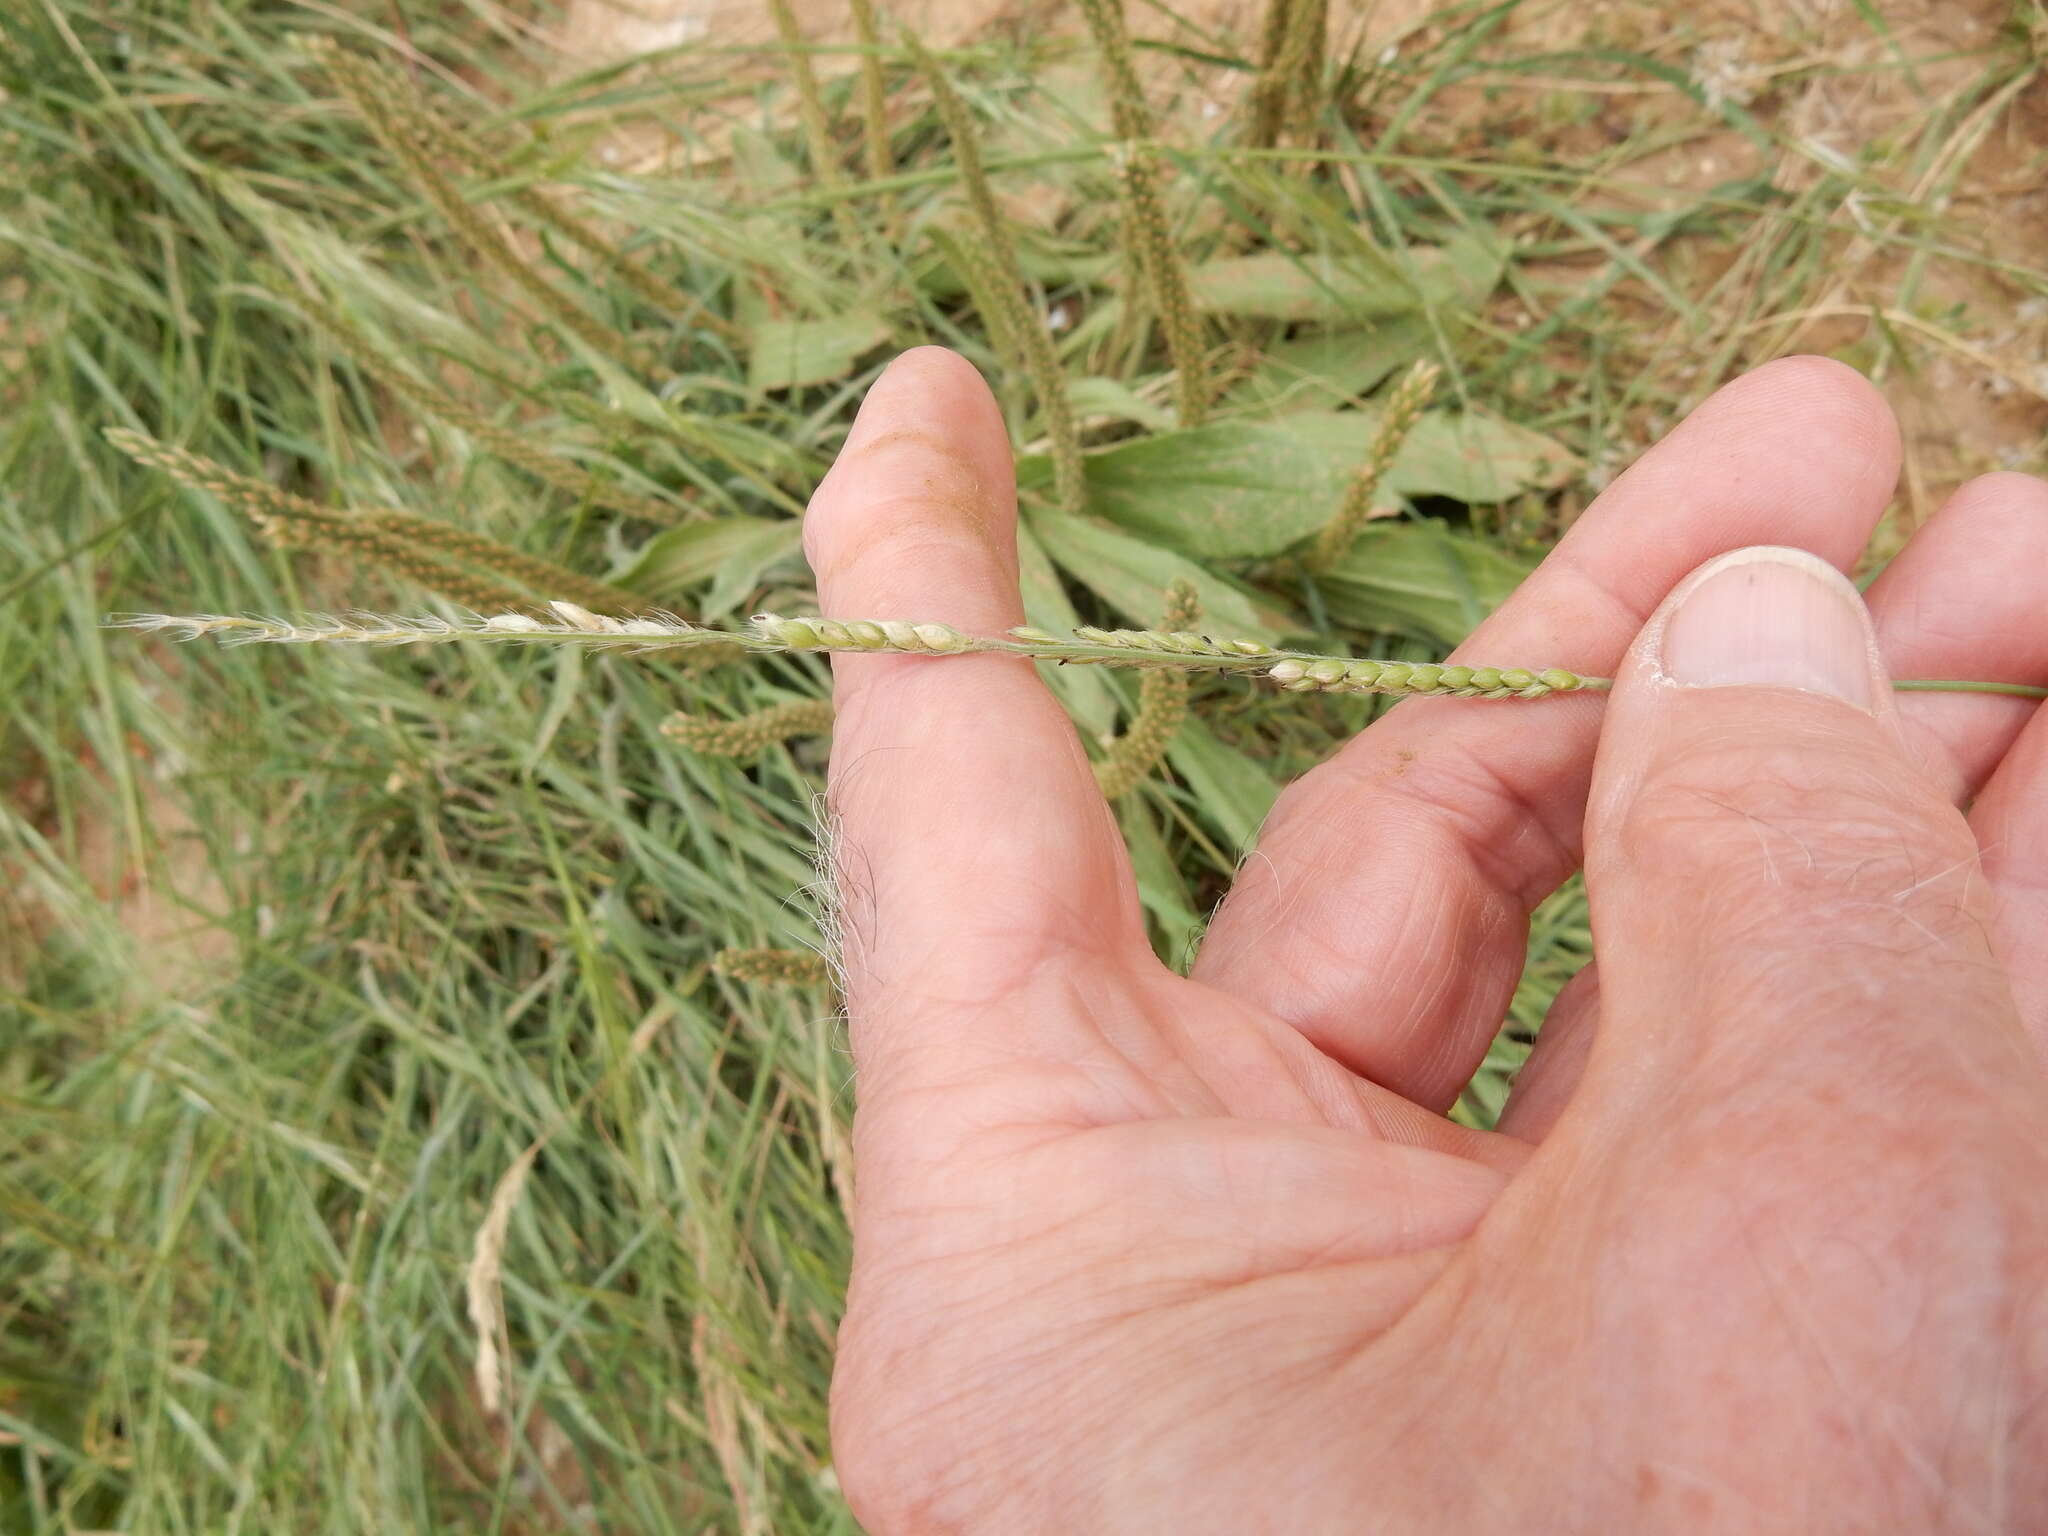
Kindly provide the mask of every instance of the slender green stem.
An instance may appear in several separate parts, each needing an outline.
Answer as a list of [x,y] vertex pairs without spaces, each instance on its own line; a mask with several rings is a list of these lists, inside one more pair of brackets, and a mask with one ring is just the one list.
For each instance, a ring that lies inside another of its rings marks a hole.
[[1893,689],[1901,691],[1929,691],[1991,694],[2036,699],[2048,698],[2048,688],[2023,684],[1968,680],[1926,679],[1902,679],[1893,681]]

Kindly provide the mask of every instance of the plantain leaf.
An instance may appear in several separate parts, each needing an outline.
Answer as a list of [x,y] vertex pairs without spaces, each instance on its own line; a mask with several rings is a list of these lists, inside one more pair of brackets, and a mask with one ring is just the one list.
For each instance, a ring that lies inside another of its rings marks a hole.
[[1490,235],[1473,233],[1456,236],[1440,248],[1415,248],[1408,252],[1406,268],[1363,243],[1341,253],[1268,251],[1202,263],[1189,268],[1189,289],[1198,307],[1211,312],[1292,322],[1348,323],[1407,314],[1426,308],[1474,309],[1499,282],[1507,260],[1506,246]]
[[1194,265],[1188,271],[1189,292],[1198,308],[1214,313],[1288,321],[1351,321],[1403,314],[1421,307],[1420,294],[1389,264],[1334,257],[1326,253],[1299,253],[1271,250],[1244,256],[1218,259]]
[[1133,422],[1155,431],[1171,430],[1175,420],[1173,413],[1162,405],[1145,399],[1121,381],[1103,377],[1090,376],[1071,379],[1067,386],[1067,394],[1077,419],[1086,424],[1104,420]]
[[[1377,421],[1377,411],[1299,412],[1263,421],[1233,420],[1122,443],[1086,460],[1090,510],[1126,528],[1200,559],[1250,559],[1274,556],[1312,533],[1336,511],[1350,476],[1366,454]],[[1567,449],[1541,434],[1488,417],[1431,412],[1417,424],[1382,484],[1388,494],[1446,496],[1477,505],[1499,502],[1530,488],[1563,483],[1576,463]]]
[[1112,529],[1090,519],[1034,509],[1026,523],[1053,561],[1138,627],[1156,625],[1165,588],[1176,578],[1192,581],[1200,595],[1205,628],[1220,635],[1272,641],[1289,627],[1288,616],[1183,556]]
[[1330,616],[1352,627],[1410,634],[1447,648],[1455,645],[1503,602],[1532,568],[1489,541],[1449,528],[1436,518],[1369,525],[1345,557],[1316,580]]
[[822,319],[767,319],[756,322],[749,331],[748,385],[758,391],[778,391],[840,379],[852,372],[858,360],[889,337],[887,320],[875,312],[856,310]]
[[1307,409],[1327,410],[1352,403],[1400,368],[1435,349],[1435,339],[1426,320],[1417,314],[1389,317],[1369,330],[1346,330],[1299,337],[1266,345],[1258,364],[1228,392],[1228,402],[1260,415]]

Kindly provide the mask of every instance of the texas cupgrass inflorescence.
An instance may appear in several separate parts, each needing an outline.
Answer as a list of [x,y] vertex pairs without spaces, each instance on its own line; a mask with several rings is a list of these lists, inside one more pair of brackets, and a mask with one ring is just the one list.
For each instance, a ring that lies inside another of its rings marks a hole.
[[755,984],[793,986],[823,986],[831,981],[830,967],[822,956],[810,950],[771,948],[726,948],[717,952],[712,961],[713,972],[731,979]]
[[830,735],[835,715],[830,701],[818,699],[793,701],[771,706],[733,720],[720,720],[676,710],[659,726],[663,735],[694,752],[711,756],[734,758],[757,756],[774,744],[796,736]]
[[1368,521],[1374,517],[1377,488],[1426,409],[1441,371],[1434,362],[1419,359],[1391,392],[1362,463],[1350,479],[1338,511],[1319,532],[1301,564],[1311,572],[1326,572],[1350,550]]
[[[1146,669],[1139,681],[1139,706],[1128,728],[1112,743],[1104,758],[1094,766],[1097,783],[1106,798],[1116,799],[1141,785],[1160,761],[1187,715],[1191,678],[1187,672],[1165,668]],[[1161,629],[1169,633],[1193,632],[1200,619],[1200,597],[1191,583],[1177,579],[1168,589]]]
[[323,549],[338,553],[359,564],[373,566],[420,585],[458,607],[479,612],[533,606],[536,600],[505,584],[425,553],[418,544],[357,517],[273,517],[252,514],[252,521],[272,544],[280,548]]
[[[698,626],[664,613],[621,618],[596,614],[556,599],[553,620],[509,612],[455,619],[364,614],[287,619],[245,616],[137,614],[108,619],[109,626],[190,639],[209,636],[227,643],[294,643],[392,645],[461,641],[538,642],[641,652],[677,649],[720,655],[775,653],[887,653],[936,657],[997,654],[1076,664],[1174,668],[1270,679],[1289,691],[1534,699],[1557,693],[1607,690],[1612,680],[1560,668],[1526,669],[1390,661],[1299,652],[1246,638],[1224,639],[1189,631],[1106,629],[1083,625],[1065,633],[1022,625],[999,637],[970,635],[949,625],[892,620],[845,620],[757,615],[745,631]],[[1972,680],[1906,679],[1893,683],[1900,690],[1973,692],[2048,700],[2048,687]]]
[[[534,604],[542,593],[566,593],[579,603],[608,611],[632,611],[644,605],[638,596],[452,524],[387,507],[354,513],[328,508],[199,455],[125,428],[110,428],[105,434],[112,444],[137,462],[159,470],[182,485],[206,492],[251,519],[272,541],[286,546],[338,548],[415,581],[454,602],[477,611]],[[450,561],[477,567],[530,588],[533,597],[449,565]]]
[[1200,321],[1192,301],[1181,253],[1168,224],[1160,183],[1159,151],[1150,143],[1132,142],[1116,146],[1113,155],[1123,193],[1124,219],[1140,272],[1160,323],[1175,372],[1175,404],[1180,427],[1198,426],[1206,415],[1208,392]]
[[624,337],[594,318],[537,273],[457,190],[435,163],[430,146],[417,140],[393,102],[400,97],[373,64],[333,39],[317,35],[304,38],[304,49],[323,64],[375,137],[398,160],[436,210],[475,255],[528,295],[547,316],[602,357],[618,360],[631,351]]
[[382,357],[357,328],[324,302],[295,290],[287,297],[321,331],[327,334],[372,380],[420,412],[435,417],[469,437],[475,445],[569,495],[642,520],[672,523],[689,514],[686,509],[629,492],[578,464],[533,444],[526,436],[495,421],[446,390],[411,375]]
[[469,563],[515,580],[538,594],[552,591],[567,594],[571,600],[602,612],[629,613],[645,607],[645,598],[453,524],[394,509],[382,509],[357,515],[367,525],[401,539],[431,549],[451,559]]
[[1007,228],[982,165],[978,134],[967,108],[936,58],[913,36],[906,35],[910,49],[933,94],[934,105],[952,143],[961,184],[992,270],[991,285],[1005,313],[1004,327],[1013,335],[1025,373],[1037,395],[1050,447],[1057,502],[1063,510],[1078,512],[1085,508],[1086,490],[1078,427],[1066,389],[1066,382],[1045,323],[1027,297],[1027,289]]

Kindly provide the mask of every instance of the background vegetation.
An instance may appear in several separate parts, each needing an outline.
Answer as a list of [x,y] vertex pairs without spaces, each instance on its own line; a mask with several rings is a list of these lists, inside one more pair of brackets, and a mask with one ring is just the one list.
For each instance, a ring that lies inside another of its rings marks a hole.
[[[956,345],[991,374],[1020,448],[1033,620],[1153,624],[1180,578],[1215,629],[1414,657],[1439,654],[1500,598],[1600,484],[1723,376],[1784,349],[1825,347],[1875,372],[1902,403],[1911,451],[1892,541],[1968,471],[2043,465],[2043,38],[2039,3],[1783,5],[1767,30],[1735,6],[1460,4],[1329,17],[1315,0],[1225,22],[1133,4],[1139,46],[1103,54],[1104,3],[921,44],[867,6],[767,9],[779,37],[717,31],[639,58],[565,63],[553,14],[484,0],[3,0],[0,15],[0,835],[0,1530],[841,1531],[824,1402],[842,1273],[849,1071],[828,990],[718,952],[815,943],[809,901],[825,669],[802,657],[712,670],[543,650],[336,654],[170,648],[99,628],[106,612],[485,606],[555,596],[718,619],[815,602],[796,544],[801,509],[878,367],[909,343]],[[1130,790],[1116,800],[1160,953],[1182,962],[1278,787],[1363,723],[1374,703],[1202,683],[1156,761],[1111,745],[1142,703],[1130,678],[1072,669],[1049,679]],[[1583,906],[1569,889],[1540,913],[1511,1025],[1457,1112],[1487,1122],[1551,994],[1587,955]],[[1390,392],[1418,360],[1442,369],[1432,407],[1374,485],[1360,484]],[[1332,562],[1311,541],[1347,501],[1370,517]],[[203,458],[136,463],[103,437],[113,427]]]

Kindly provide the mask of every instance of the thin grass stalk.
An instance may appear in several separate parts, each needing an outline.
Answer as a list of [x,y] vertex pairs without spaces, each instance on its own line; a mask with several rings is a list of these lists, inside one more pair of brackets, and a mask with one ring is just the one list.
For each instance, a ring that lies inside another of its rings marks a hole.
[[1146,143],[1120,145],[1115,157],[1124,199],[1125,223],[1175,371],[1175,400],[1178,422],[1183,428],[1200,425],[1207,413],[1208,389],[1201,324],[1192,300],[1184,265],[1167,220],[1159,182],[1157,149]]
[[[1139,704],[1132,721],[1094,768],[1097,784],[1106,798],[1115,800],[1137,788],[1151,776],[1186,718],[1191,687],[1191,674],[1179,670],[1155,669],[1144,671],[1139,680]],[[1193,632],[1200,621],[1200,597],[1192,584],[1179,579],[1168,588],[1161,629],[1170,632]]]
[[1379,484],[1426,409],[1442,369],[1427,359],[1418,361],[1392,391],[1363,462],[1351,476],[1338,511],[1318,533],[1301,566],[1313,574],[1328,571],[1352,548],[1366,524],[1378,514],[1375,503]]
[[1208,671],[1272,680],[1291,692],[1311,691],[1534,699],[1558,692],[1606,688],[1609,682],[1553,667],[1542,671],[1410,663],[1294,652],[1249,639],[1219,639],[1190,631],[1075,629],[1064,634],[1026,626],[1000,637],[968,635],[948,625],[889,620],[792,619],[770,614],[756,616],[746,632],[694,625],[669,615],[611,618],[556,599],[549,619],[511,613],[455,620],[362,614],[291,619],[224,615],[134,615],[115,621],[116,626],[188,639],[210,636],[228,643],[285,643],[386,646],[467,640],[552,643],[638,652],[705,651],[722,646],[750,654],[880,653],[932,657],[997,654],[1081,664]]
[[[799,116],[807,143],[815,183],[820,190],[836,189],[842,183],[837,148],[815,70],[790,0],[768,0],[775,24],[789,62],[798,97]],[[865,242],[850,203],[834,198],[830,211],[838,232],[850,253],[860,250]]]
[[768,707],[733,720],[717,720],[676,710],[660,726],[661,734],[691,751],[705,755],[730,758],[754,757],[776,744],[792,737],[830,735],[835,714],[829,700],[797,700]]
[[401,164],[451,228],[476,255],[532,298],[547,316],[601,356],[619,360],[632,351],[625,337],[600,323],[544,279],[481,216],[440,171],[426,147],[407,132],[384,91],[376,71],[359,56],[327,37],[308,38],[307,49],[325,64],[336,83],[380,143]]
[[982,164],[978,135],[969,112],[933,55],[912,35],[907,42],[933,93],[935,107],[952,143],[962,184],[992,265],[1001,276],[997,288],[1017,296],[1014,312],[1023,316],[1014,329],[1026,372],[1037,394],[1051,450],[1057,505],[1071,513],[1086,510],[1086,485],[1078,428],[1065,387],[1065,379],[1044,322],[1024,296],[1029,291]]
[[[872,0],[850,0],[857,39],[861,49],[860,66],[864,149],[867,174],[871,180],[882,182],[896,173],[889,129],[887,91],[880,58],[880,34]],[[878,198],[878,207],[886,228],[895,229],[899,207],[893,192],[882,192]]]
[[400,120],[420,144],[457,163],[473,182],[507,184],[506,196],[539,224],[559,234],[593,258],[601,270],[615,276],[651,309],[672,319],[681,317],[730,341],[739,337],[739,328],[690,293],[656,277],[621,248],[535,186],[515,180],[501,158],[479,142],[436,101],[401,91],[402,83],[392,71],[380,71],[394,82],[394,104]]
[[690,515],[690,510],[621,490],[614,483],[574,462],[537,447],[519,432],[506,428],[445,390],[410,375],[383,358],[360,331],[324,302],[296,291],[289,298],[316,327],[327,334],[375,382],[417,410],[461,431],[480,447],[580,501],[606,506],[626,516],[670,524]]
[[831,981],[830,967],[822,956],[809,950],[772,948],[726,948],[717,952],[712,961],[713,972],[730,979],[754,984],[788,986],[823,986]]

